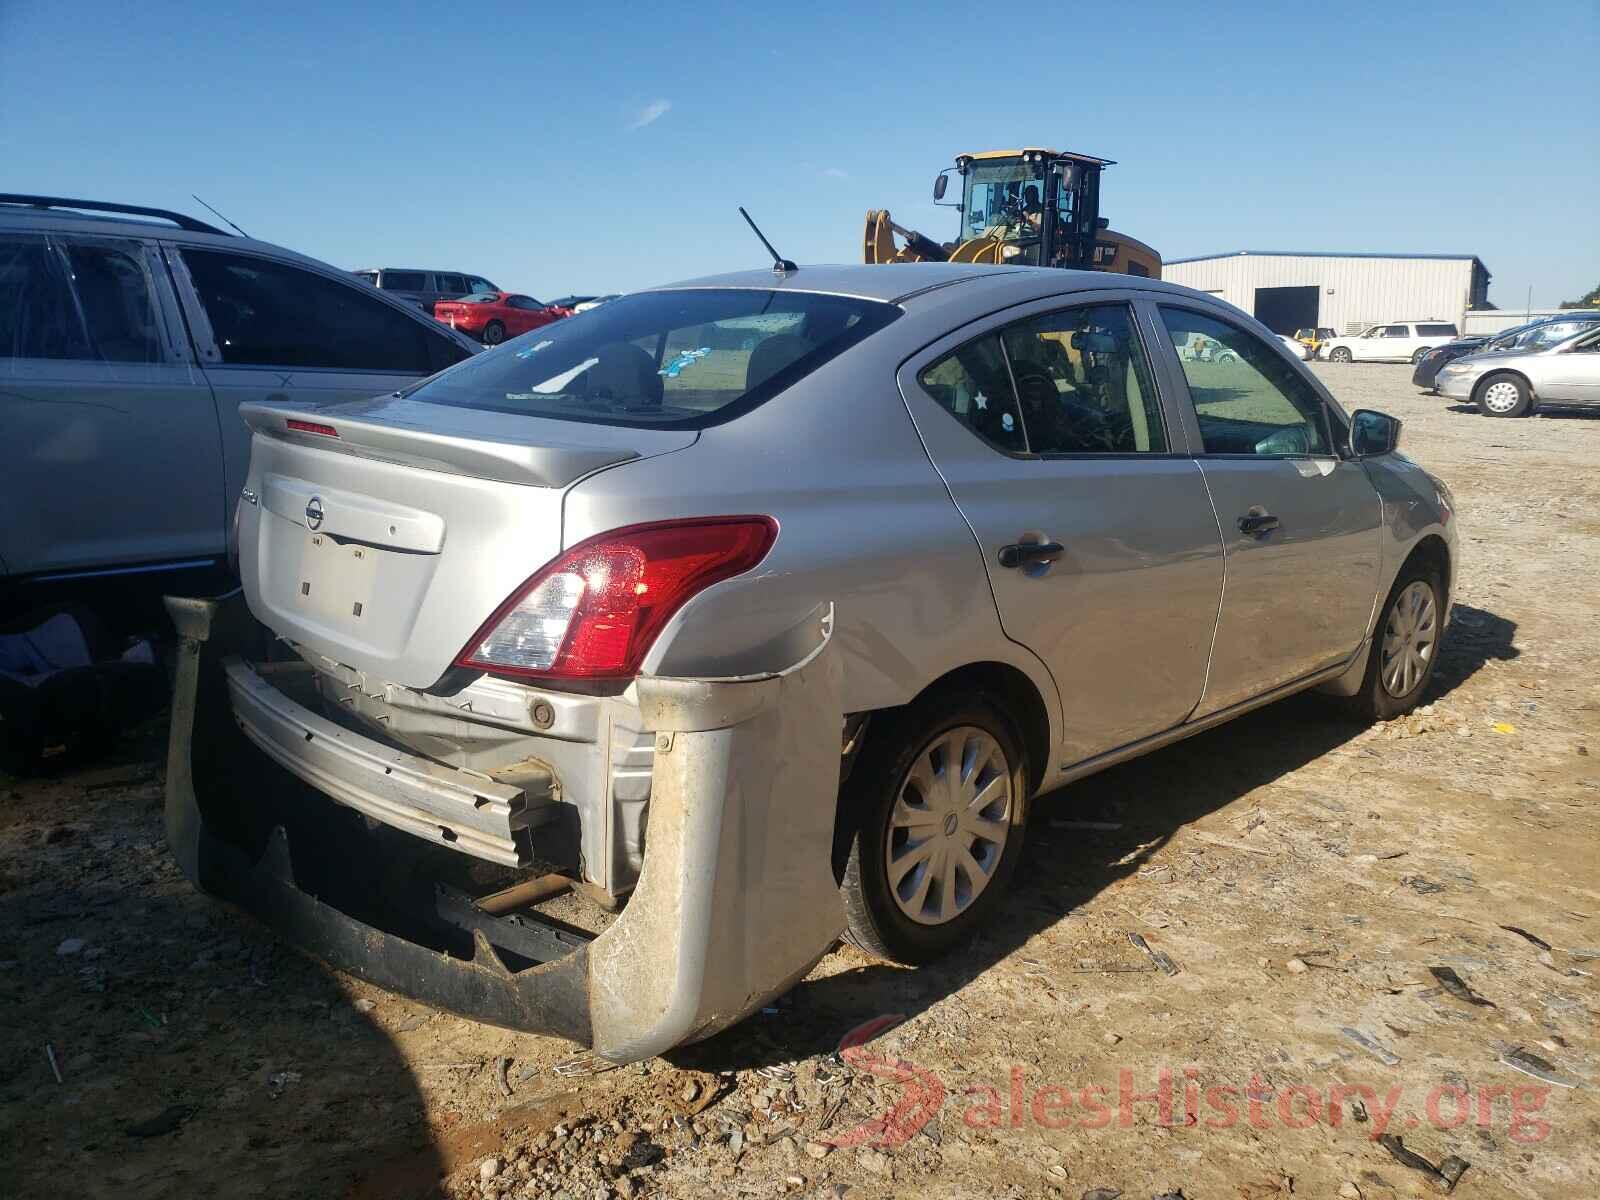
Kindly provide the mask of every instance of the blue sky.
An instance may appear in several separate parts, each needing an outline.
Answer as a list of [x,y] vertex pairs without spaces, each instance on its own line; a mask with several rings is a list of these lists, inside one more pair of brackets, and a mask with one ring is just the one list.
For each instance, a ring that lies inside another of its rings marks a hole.
[[1589,94],[1600,57],[1600,11],[1593,3],[1328,6],[1191,5],[781,5],[522,5],[48,3],[0,0],[0,150],[9,189],[197,209],[195,191],[253,234],[343,266],[416,265],[467,269],[538,296],[622,289],[765,261],[735,210],[745,203],[784,254],[799,261],[856,261],[864,210],[877,206],[942,241],[954,235],[953,212],[930,205],[931,180],[960,151],[1035,143],[1118,159],[1105,177],[1102,213],[1170,258],[1241,248],[1478,253],[1495,275],[1490,298],[1503,307],[1557,303],[1600,283],[1600,151]]

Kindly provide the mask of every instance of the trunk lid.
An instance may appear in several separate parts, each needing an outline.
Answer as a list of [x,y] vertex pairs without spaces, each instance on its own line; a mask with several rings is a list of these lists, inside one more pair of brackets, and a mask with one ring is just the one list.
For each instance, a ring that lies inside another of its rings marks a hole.
[[513,590],[562,549],[562,499],[568,486],[594,471],[686,447],[698,436],[692,431],[622,428],[467,409],[387,397],[317,410],[247,403],[239,411],[253,432],[250,471],[239,519],[240,574],[250,609],[271,631],[383,682],[425,689],[438,681],[477,629]]

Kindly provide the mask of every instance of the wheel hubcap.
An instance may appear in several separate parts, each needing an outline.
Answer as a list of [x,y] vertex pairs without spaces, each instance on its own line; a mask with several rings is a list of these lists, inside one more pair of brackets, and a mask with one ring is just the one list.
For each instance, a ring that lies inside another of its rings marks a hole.
[[885,863],[891,893],[901,912],[921,925],[945,924],[965,911],[989,884],[999,864],[1009,833],[1013,802],[1010,766],[996,739],[980,728],[965,726],[938,735],[922,749],[900,783],[891,817]]
[[1409,584],[1400,594],[1391,610],[1384,634],[1380,672],[1384,689],[1393,697],[1400,698],[1410,694],[1422,680],[1431,662],[1437,646],[1437,615],[1433,588],[1425,582],[1418,580]]
[[1518,390],[1514,384],[1502,381],[1490,385],[1484,392],[1484,404],[1491,410],[1497,412],[1505,412],[1515,408],[1520,398]]

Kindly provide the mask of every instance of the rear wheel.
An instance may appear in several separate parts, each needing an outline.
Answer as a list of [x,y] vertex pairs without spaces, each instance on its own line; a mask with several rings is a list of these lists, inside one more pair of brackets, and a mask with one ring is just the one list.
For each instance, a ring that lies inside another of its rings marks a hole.
[[1411,357],[1411,362],[1414,366],[1420,364],[1430,351],[1432,347],[1424,347],[1417,350]]
[[1492,417],[1518,417],[1526,415],[1531,407],[1531,396],[1526,384],[1520,377],[1506,373],[1490,375],[1478,387],[1475,399],[1480,410],[1484,415]]
[[500,344],[505,339],[506,333],[505,326],[499,320],[492,320],[485,327],[483,334],[483,341],[491,346]]
[[1353,357],[1351,351],[1346,347],[1337,347],[1330,351],[1329,357],[1330,361],[1342,363],[1350,363]]
[[845,809],[860,818],[841,880],[850,940],[869,953],[913,966],[931,961],[977,931],[999,906],[1022,851],[1029,785],[1020,741],[1010,716],[987,696],[935,695],[909,706],[870,736],[845,788]]

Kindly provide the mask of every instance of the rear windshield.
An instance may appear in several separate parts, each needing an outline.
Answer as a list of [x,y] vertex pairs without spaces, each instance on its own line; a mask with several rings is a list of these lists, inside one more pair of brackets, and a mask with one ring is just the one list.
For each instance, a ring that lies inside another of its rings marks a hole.
[[538,329],[473,358],[408,392],[414,399],[445,405],[623,426],[701,428],[734,418],[788,387],[898,316],[900,309],[884,303],[827,295],[781,291],[708,289],[637,293]]

